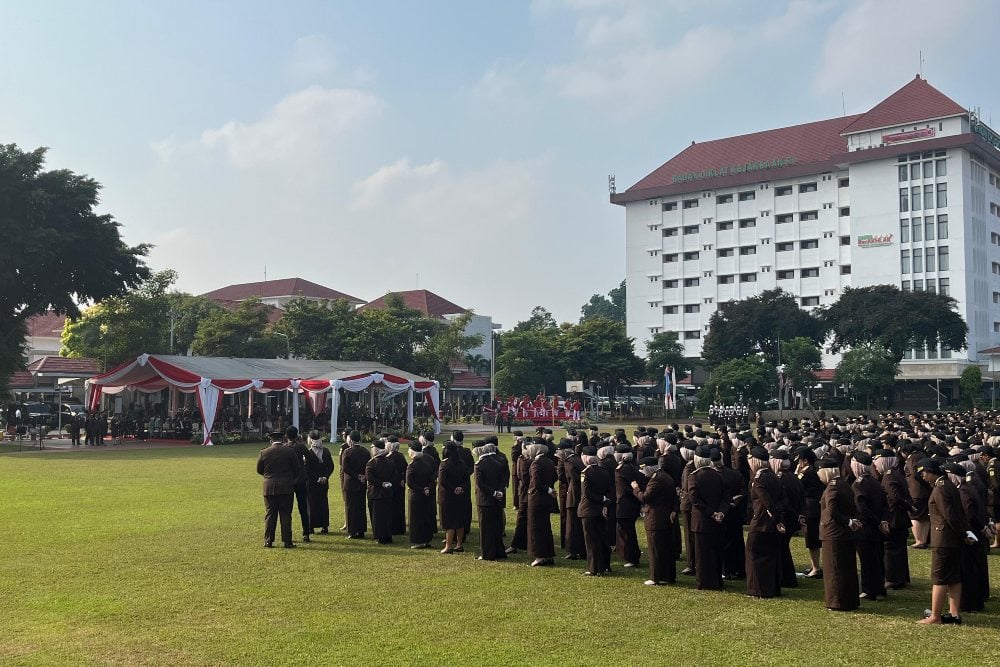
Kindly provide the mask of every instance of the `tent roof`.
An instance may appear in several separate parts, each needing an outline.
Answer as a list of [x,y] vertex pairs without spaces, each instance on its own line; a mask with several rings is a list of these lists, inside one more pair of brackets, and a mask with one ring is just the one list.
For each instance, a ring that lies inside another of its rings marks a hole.
[[153,359],[160,366],[166,365],[189,375],[224,381],[247,380],[341,380],[376,373],[380,373],[415,382],[432,382],[428,379],[390,366],[370,361],[360,361],[264,359],[220,357],[204,357],[173,355],[144,355],[135,361],[128,362],[104,374],[91,378],[93,383],[107,387],[133,385],[159,376],[147,359]]

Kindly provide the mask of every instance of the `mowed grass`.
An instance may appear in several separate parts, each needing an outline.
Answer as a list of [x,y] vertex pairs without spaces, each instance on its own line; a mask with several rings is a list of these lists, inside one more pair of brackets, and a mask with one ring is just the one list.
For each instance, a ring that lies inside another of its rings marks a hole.
[[[990,601],[986,613],[965,616],[965,626],[921,627],[914,623],[929,602],[929,553],[912,553],[913,586],[849,614],[828,612],[822,604],[822,582],[808,580],[775,601],[747,599],[741,582],[732,582],[724,592],[697,592],[692,579],[683,577],[675,587],[644,587],[646,560],[638,571],[617,567],[610,578],[583,578],[584,563],[559,560],[553,568],[528,568],[526,553],[496,564],[476,561],[476,526],[465,555],[408,550],[405,538],[390,546],[346,540],[337,530],[295,550],[262,549],[262,487],[254,468],[259,445],[171,450],[117,451],[113,449],[0,455],[0,663],[23,665],[230,665],[439,665],[818,664],[992,664],[997,655],[998,597]],[[334,528],[340,528],[343,514],[339,492],[330,493]],[[1000,557],[990,555],[994,586],[1000,589]],[[800,538],[796,538],[797,564],[806,564]],[[300,532],[297,513],[293,517],[296,539]],[[508,535],[513,529],[513,512],[508,513]]]

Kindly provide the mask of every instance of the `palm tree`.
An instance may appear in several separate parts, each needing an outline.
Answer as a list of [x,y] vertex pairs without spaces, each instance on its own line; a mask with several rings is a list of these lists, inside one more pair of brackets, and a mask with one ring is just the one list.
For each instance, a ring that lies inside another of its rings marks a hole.
[[477,375],[482,376],[484,372],[488,372],[489,364],[489,360],[478,354],[466,354],[464,360],[465,364]]

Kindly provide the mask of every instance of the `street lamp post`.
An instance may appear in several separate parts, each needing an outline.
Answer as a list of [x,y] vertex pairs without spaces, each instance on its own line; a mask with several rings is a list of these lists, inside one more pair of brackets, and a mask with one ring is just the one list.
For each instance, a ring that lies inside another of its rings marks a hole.
[[170,355],[174,353],[175,322],[175,320],[181,314],[171,308],[168,313],[170,319],[169,340],[169,347]]
[[490,378],[490,395],[491,407],[495,397],[495,343],[497,334],[496,331],[502,328],[502,324],[496,323],[491,323],[491,337]]
[[286,359],[290,359],[290,339],[288,335],[284,333],[275,331],[274,334],[285,338],[287,347]]

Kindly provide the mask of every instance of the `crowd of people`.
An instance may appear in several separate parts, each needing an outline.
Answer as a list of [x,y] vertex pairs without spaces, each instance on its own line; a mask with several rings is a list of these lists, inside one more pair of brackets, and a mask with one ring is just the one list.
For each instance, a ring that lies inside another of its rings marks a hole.
[[[433,433],[424,433],[401,453],[399,438],[386,434],[365,448],[357,431],[348,432],[339,453],[339,485],[345,508],[344,531],[349,539],[364,539],[370,522],[374,538],[384,545],[405,534],[412,549],[430,548],[439,528],[444,534],[442,553],[462,553],[477,510],[481,560],[500,560],[526,550],[533,568],[554,564],[557,553],[551,515],[559,514],[558,538],[564,559],[585,561],[585,576],[609,575],[614,555],[624,568],[638,568],[642,557],[635,528],[640,518],[646,531],[647,586],[676,583],[679,559],[699,589],[717,590],[738,580],[749,597],[774,598],[804,577],[824,580],[824,606],[846,612],[910,584],[909,549],[931,549],[932,606],[921,623],[961,623],[961,613],[981,611],[989,595],[988,548],[997,546],[994,520],[1000,513],[1000,420],[996,414],[951,413],[786,421],[725,426],[705,432],[699,424],[637,429],[632,435],[572,429],[557,443],[550,429],[538,428],[533,438],[517,431],[509,460],[499,449],[496,435],[475,441],[471,450],[458,430],[438,450]],[[273,444],[261,452],[257,471],[264,476],[265,547],[273,546],[278,518],[284,547],[293,547],[291,517],[293,498],[297,498],[304,539],[330,530],[328,494],[335,461],[315,431],[304,445],[294,427],[273,435]],[[796,533],[802,533],[811,563],[797,569],[789,546]],[[505,543],[508,506],[515,510],[510,545]]]
[[709,405],[708,413],[709,423],[714,428],[718,429],[722,427],[735,426],[751,422],[751,414],[749,406],[744,403],[723,404],[721,403],[713,403]]

